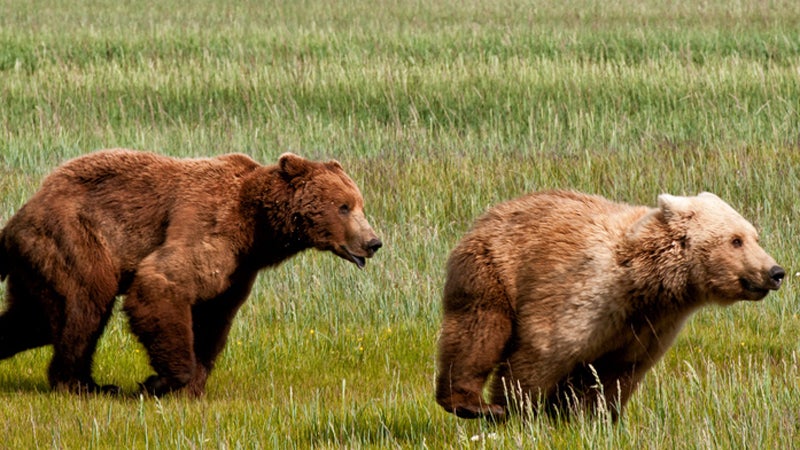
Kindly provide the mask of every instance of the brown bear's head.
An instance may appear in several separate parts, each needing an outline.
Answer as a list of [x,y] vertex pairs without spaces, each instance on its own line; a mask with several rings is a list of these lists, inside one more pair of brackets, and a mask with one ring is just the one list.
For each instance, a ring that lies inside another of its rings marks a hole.
[[714,194],[705,192],[695,197],[678,197],[665,194],[658,197],[659,207],[668,226],[680,244],[689,265],[689,282],[698,289],[703,297],[713,302],[727,304],[740,300],[759,300],[765,297],[770,290],[778,290],[785,275],[784,269],[777,265],[774,259],[760,247],[758,235],[754,227],[731,207]]
[[310,161],[290,153],[285,153],[280,157],[278,165],[280,173],[294,189],[293,204],[294,221],[303,226],[305,236],[315,248],[330,251],[363,269],[367,258],[372,257],[382,244],[365,217],[363,198],[358,188],[337,161],[321,162]]

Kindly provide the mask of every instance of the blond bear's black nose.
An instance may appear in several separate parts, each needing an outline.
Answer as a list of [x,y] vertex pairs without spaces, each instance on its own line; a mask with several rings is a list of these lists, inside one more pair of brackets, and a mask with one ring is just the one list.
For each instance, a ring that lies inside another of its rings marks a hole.
[[774,289],[778,289],[781,285],[782,281],[785,276],[785,271],[782,267],[775,265],[769,271],[769,275],[774,285]]

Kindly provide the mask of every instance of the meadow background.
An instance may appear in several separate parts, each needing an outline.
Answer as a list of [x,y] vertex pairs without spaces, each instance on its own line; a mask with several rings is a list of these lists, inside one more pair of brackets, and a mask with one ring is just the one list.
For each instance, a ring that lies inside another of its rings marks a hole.
[[[67,2],[0,0],[0,220],[6,221],[37,188],[41,178],[66,159],[105,147],[126,147],[194,157],[242,151],[267,164],[288,150],[316,159],[338,158],[363,190],[369,218],[386,245],[363,271],[329,254],[310,251],[262,275],[238,316],[203,400],[68,395],[50,392],[45,378],[50,349],[39,349],[0,362],[0,448],[790,448],[800,443],[800,336],[798,195],[800,159],[800,1],[597,0],[539,1],[438,0],[110,1]],[[761,230],[763,245],[789,272],[784,286],[761,302],[706,309],[694,316],[664,360],[649,373],[620,423],[580,418],[561,424],[543,418],[498,426],[458,419],[442,411],[433,399],[434,356],[446,254],[486,207],[536,189],[568,188],[600,194],[619,201],[653,205],[661,192],[691,195],[707,189],[723,197]],[[102,341],[94,369],[98,382],[120,384],[129,394],[151,373],[144,353],[117,312]]]

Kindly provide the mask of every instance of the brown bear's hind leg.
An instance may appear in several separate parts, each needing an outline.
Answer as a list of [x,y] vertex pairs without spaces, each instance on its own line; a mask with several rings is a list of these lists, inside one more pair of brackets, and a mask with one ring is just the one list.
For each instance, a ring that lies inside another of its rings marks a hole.
[[102,387],[96,384],[92,376],[92,364],[97,345],[112,313],[114,296],[107,299],[95,300],[82,296],[67,298],[57,302],[61,307],[51,313],[51,317],[58,317],[52,324],[53,344],[54,352],[48,371],[48,376],[51,386],[56,389],[78,392],[118,392],[118,387],[110,385]]
[[80,334],[80,330],[70,326],[65,327],[58,336],[53,346],[54,350],[52,359],[48,369],[48,378],[51,385],[54,389],[76,392],[94,392],[107,391],[112,392],[118,389],[114,386],[100,386],[95,383],[91,374],[92,360],[104,323],[95,323],[98,331],[89,336]]
[[47,345],[52,343],[50,325],[38,299],[30,296],[28,287],[17,280],[17,276],[13,274],[8,276],[6,292],[6,302],[9,308],[0,315],[0,359],[5,359],[23,351]]

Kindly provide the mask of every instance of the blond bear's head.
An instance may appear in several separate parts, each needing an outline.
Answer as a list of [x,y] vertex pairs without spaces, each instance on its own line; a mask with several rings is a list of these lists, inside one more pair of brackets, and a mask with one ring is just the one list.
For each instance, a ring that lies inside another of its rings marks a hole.
[[761,248],[757,231],[753,226],[730,206],[714,194],[704,192],[694,197],[681,197],[665,194],[658,196],[658,205],[668,226],[673,234],[679,237],[691,267],[689,277],[690,284],[699,291],[699,295],[712,302],[727,304],[740,300],[759,300],[765,297],[770,290],[778,290],[786,273],[770,255]]

